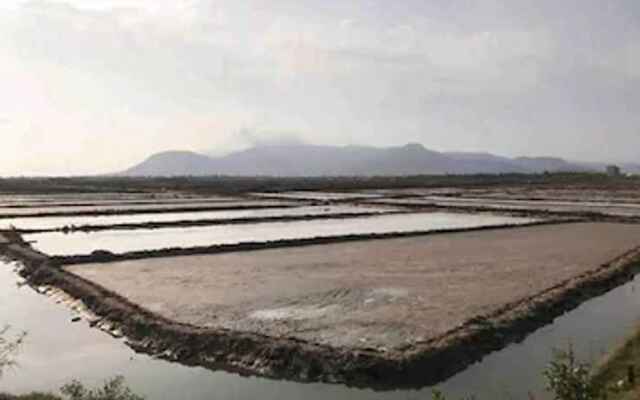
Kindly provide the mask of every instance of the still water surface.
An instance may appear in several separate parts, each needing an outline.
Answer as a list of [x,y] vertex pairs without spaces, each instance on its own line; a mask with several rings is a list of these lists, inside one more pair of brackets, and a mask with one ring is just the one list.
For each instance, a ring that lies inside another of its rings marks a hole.
[[394,209],[382,207],[374,207],[343,205],[337,206],[308,206],[284,208],[274,208],[188,212],[173,212],[142,214],[119,215],[83,216],[67,216],[27,218],[0,219],[0,228],[6,228],[13,226],[22,229],[40,230],[60,228],[73,225],[78,226],[88,225],[97,226],[105,226],[119,224],[132,224],[152,222],[164,222],[210,220],[216,220],[242,218],[256,218],[302,216],[316,216],[352,213],[380,213]]
[[462,198],[442,196],[426,196],[428,197],[404,199],[384,199],[372,201],[375,203],[384,204],[407,205],[416,205],[429,206],[427,205],[466,207],[471,208],[480,207],[498,210],[510,209],[517,210],[532,210],[558,212],[594,212],[612,215],[627,216],[636,216],[640,215],[640,204],[628,204],[617,202],[574,201],[546,200],[531,201],[523,200],[506,200],[478,198]]
[[106,214],[119,212],[128,214],[143,213],[166,210],[171,211],[183,209],[204,210],[225,209],[236,207],[250,208],[271,207],[284,207],[295,206],[297,203],[274,200],[246,200],[234,202],[188,202],[165,204],[155,202],[151,204],[133,205],[118,203],[118,205],[102,206],[98,205],[86,206],[48,206],[24,208],[0,207],[0,218],[5,219],[10,216],[29,217],[38,217],[39,214],[59,215],[61,216],[72,213],[102,213]]
[[439,213],[414,213],[339,219],[327,219],[287,222],[276,222],[181,228],[171,228],[138,230],[104,231],[87,233],[79,232],[67,234],[60,232],[52,232],[27,235],[27,239],[35,242],[34,246],[39,250],[50,255],[73,255],[88,254],[95,250],[107,250],[115,253],[176,247],[188,247],[270,241],[285,239],[298,239],[360,234],[423,231],[446,229],[456,229],[509,224],[520,224],[531,222],[533,219],[483,214]]

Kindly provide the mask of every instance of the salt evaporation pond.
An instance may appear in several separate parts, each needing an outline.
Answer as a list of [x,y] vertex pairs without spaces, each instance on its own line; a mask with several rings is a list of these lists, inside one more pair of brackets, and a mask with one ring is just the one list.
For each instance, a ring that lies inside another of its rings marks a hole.
[[483,214],[437,213],[415,213],[373,216],[353,218],[243,224],[209,226],[201,227],[102,231],[87,233],[75,233],[49,232],[26,235],[27,240],[35,242],[34,246],[39,250],[49,255],[74,255],[89,254],[96,250],[106,250],[116,253],[167,248],[234,244],[248,242],[262,242],[286,239],[299,239],[364,234],[378,234],[398,232],[431,231],[435,230],[471,228],[487,226],[530,224],[534,219]]
[[632,204],[608,202],[582,202],[560,201],[499,200],[475,198],[460,198],[436,196],[427,196],[429,197],[405,199],[385,199],[372,201],[377,204],[426,206],[433,205],[446,207],[450,206],[472,208],[479,207],[498,210],[510,209],[517,210],[531,210],[557,212],[578,212],[585,213],[592,212],[612,215],[625,216],[636,216],[640,215],[640,204]]
[[47,201],[29,201],[7,202],[0,202],[0,209],[15,209],[34,208],[38,209],[56,207],[101,207],[116,206],[159,205],[190,204],[201,204],[237,202],[246,201],[246,199],[236,198],[202,197],[204,198],[183,198],[151,199],[139,199],[107,200],[97,199],[99,200],[71,200],[57,201],[53,200]]
[[61,228],[68,226],[107,226],[121,224],[132,224],[189,221],[216,220],[247,218],[261,218],[332,215],[358,213],[381,213],[396,210],[388,207],[374,207],[343,205],[337,206],[309,206],[297,207],[210,211],[194,212],[173,212],[142,214],[87,216],[67,216],[0,219],[0,228],[14,227],[26,230],[49,230]]
[[207,210],[237,208],[284,207],[295,206],[297,203],[272,200],[248,200],[236,202],[209,202],[203,203],[199,202],[193,203],[156,204],[130,205],[124,204],[108,206],[91,206],[71,207],[63,206],[24,208],[0,207],[0,219],[4,216],[37,217],[41,214],[45,214],[49,215],[54,214],[62,215],[73,213],[77,214],[88,213],[97,214],[101,213],[105,214],[114,213],[129,214],[167,211],[184,209],[199,210],[197,209]]
[[7,204],[34,203],[41,203],[45,205],[52,202],[83,202],[106,201],[134,201],[139,200],[164,201],[180,199],[184,200],[189,199],[200,199],[204,198],[213,199],[232,199],[236,197],[217,195],[205,195],[207,196],[177,192],[154,192],[150,193],[108,192],[103,192],[99,193],[64,193],[58,194],[54,193],[40,194],[0,194],[0,203]]

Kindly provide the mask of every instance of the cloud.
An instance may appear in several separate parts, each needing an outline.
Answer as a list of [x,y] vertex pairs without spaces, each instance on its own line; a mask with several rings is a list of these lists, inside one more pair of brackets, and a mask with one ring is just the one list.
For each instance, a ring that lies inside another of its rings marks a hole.
[[[382,145],[416,141],[437,149],[494,151],[505,154],[548,154],[578,158],[633,158],[639,142],[637,109],[640,104],[640,49],[640,5],[630,0],[604,3],[594,0],[447,1],[410,0],[405,2],[316,0],[249,1],[211,0],[167,1],[135,0],[57,1],[41,0],[23,1],[6,2],[0,17],[0,73],[7,83],[0,94],[0,109],[12,117],[12,140],[3,140],[4,155],[27,153],[33,132],[55,132],[57,143],[43,144],[36,166],[17,159],[13,172],[25,168],[56,172],[101,172],[116,170],[154,150],[177,148],[204,149],[230,149],[283,136],[277,132],[292,132],[304,142]],[[99,162],[91,155],[94,144],[117,149],[124,143],[136,145]],[[77,161],[72,165],[48,164],[47,149]],[[609,154],[602,154],[602,144],[607,143]]]

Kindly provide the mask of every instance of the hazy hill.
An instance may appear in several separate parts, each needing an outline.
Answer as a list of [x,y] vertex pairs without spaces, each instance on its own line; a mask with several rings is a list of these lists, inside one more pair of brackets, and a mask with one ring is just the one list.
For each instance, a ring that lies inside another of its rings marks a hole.
[[632,163],[622,163],[621,166],[624,172],[625,172],[633,174],[640,174],[640,164]]
[[305,176],[374,175],[452,174],[561,171],[583,171],[597,169],[583,164],[572,163],[556,158],[541,158],[524,157],[512,159],[485,153],[471,153],[457,152],[443,153],[430,150],[419,144],[409,144],[399,147],[380,148],[363,146],[326,146],[294,144],[262,145],[220,157],[211,157],[193,152],[173,151],[160,153],[153,155],[141,163],[120,173],[127,176],[227,175],[246,176]]

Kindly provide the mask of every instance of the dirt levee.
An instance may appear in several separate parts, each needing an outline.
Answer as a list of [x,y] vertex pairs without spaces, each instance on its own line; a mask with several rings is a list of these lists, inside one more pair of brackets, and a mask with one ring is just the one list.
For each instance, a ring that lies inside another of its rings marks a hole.
[[176,321],[202,327],[223,328],[281,338],[286,337],[339,348],[370,349],[400,356],[418,344],[439,338],[472,319],[492,314],[508,305],[541,293],[579,275],[596,269],[640,245],[640,225],[597,223],[577,223],[394,239],[198,256],[176,257],[104,264],[71,266],[66,269],[119,294],[149,310]]

